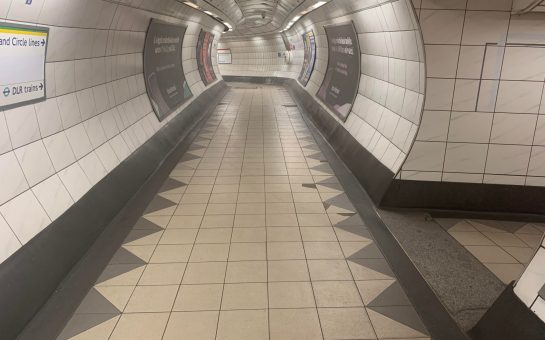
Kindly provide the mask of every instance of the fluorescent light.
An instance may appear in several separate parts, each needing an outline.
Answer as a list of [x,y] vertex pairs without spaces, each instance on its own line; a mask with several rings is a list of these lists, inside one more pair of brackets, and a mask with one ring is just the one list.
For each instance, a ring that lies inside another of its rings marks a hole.
[[287,31],[288,30],[299,20],[304,16],[309,13],[322,6],[326,4],[329,1],[319,1],[313,5],[309,7],[305,10],[301,12],[290,20],[290,21],[286,26],[281,32]]
[[186,1],[183,3],[193,8],[197,9],[201,8],[196,4],[195,3],[188,1]]

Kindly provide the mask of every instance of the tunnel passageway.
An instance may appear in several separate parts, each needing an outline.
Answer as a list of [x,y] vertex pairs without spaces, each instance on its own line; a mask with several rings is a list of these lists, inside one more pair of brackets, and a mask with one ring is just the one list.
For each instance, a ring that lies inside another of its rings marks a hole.
[[94,339],[199,339],[389,339],[428,339],[427,331],[319,148],[289,93],[282,87],[234,83],[137,223],[64,329],[59,339],[83,338]]

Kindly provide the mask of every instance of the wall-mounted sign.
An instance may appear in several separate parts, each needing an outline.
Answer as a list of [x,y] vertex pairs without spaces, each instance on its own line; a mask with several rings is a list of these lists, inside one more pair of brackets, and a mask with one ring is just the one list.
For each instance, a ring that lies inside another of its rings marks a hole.
[[40,27],[16,24],[0,23],[0,110],[3,110],[41,101],[45,99],[46,94],[45,87],[45,65],[47,45],[49,29]]
[[218,49],[217,54],[218,64],[232,64],[232,57],[231,50],[229,49]]
[[315,36],[313,30],[303,35],[304,47],[304,61],[302,69],[298,79],[303,86],[307,85],[313,72],[316,60],[316,41]]
[[350,113],[358,91],[361,72],[361,67],[360,63],[361,57],[359,46],[358,37],[354,26],[352,22],[344,24],[324,27],[326,32],[329,46],[329,59],[328,66],[324,80],[317,94],[318,98],[344,122]]
[[197,57],[198,69],[202,80],[205,85],[208,85],[217,79],[213,69],[211,55],[213,46],[214,36],[212,33],[201,30],[199,35],[199,39],[197,45]]
[[193,96],[185,77],[182,64],[182,49],[184,36],[186,31],[186,27],[163,22],[153,19],[150,24],[145,41],[144,56],[144,73],[147,91],[149,97],[153,108],[157,116],[160,121],[180,107],[186,101]]

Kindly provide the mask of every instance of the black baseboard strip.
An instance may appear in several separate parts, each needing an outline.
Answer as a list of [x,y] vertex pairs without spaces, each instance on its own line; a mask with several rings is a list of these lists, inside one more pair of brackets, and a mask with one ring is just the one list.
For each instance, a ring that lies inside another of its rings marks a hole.
[[510,284],[504,291],[475,327],[469,332],[473,339],[480,340],[541,340],[545,339],[545,323],[534,314],[516,295],[513,290],[513,284]]
[[375,239],[378,246],[381,250],[390,265],[431,335],[432,339],[451,340],[468,340],[467,335],[461,330],[412,262],[383,221],[377,212],[373,201],[366,191],[361,185],[359,180],[340,156],[335,148],[327,142],[327,135],[321,133],[319,127],[315,126],[311,119],[315,113],[307,111],[315,106],[308,106],[308,101],[302,100],[303,95],[289,87],[288,88],[297,100],[304,117],[321,150],[344,188],[346,193]]
[[[190,134],[220,100],[226,89],[225,82],[219,82],[207,90],[95,186],[60,217],[7,260],[0,265],[0,320],[0,339],[15,339],[19,334],[21,339],[55,339],[69,317],[73,313],[104,267],[130,230],[129,226],[137,217],[130,212],[137,212],[139,217],[157,188],[175,165],[185,150],[183,141],[191,139]],[[83,262],[78,264],[100,235],[101,244],[91,257],[88,253]],[[138,191],[142,195],[133,197]]]
[[399,180],[395,179],[380,204],[385,207],[421,209],[454,210],[469,212],[483,212],[503,214],[526,214],[528,219],[532,215],[545,214],[545,204],[542,203],[545,196],[545,187],[520,186],[510,185],[465,183],[414,181]]

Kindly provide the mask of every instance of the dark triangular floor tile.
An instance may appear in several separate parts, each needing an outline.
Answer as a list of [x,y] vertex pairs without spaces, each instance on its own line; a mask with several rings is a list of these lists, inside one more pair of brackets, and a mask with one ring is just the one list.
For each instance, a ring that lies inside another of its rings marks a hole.
[[413,307],[407,306],[387,306],[383,307],[369,307],[369,309],[374,311],[388,318],[406,326],[423,334],[427,334],[428,333],[425,327]]
[[302,187],[316,189],[316,187],[317,189],[316,184],[312,183],[305,183],[301,185],[304,186]]
[[118,249],[118,250],[114,255],[112,259],[112,262],[116,264],[126,264],[143,265],[147,264],[146,262],[139,257],[134,254],[130,251],[122,247]]
[[148,214],[168,208],[172,207],[177,205],[177,203],[173,202],[170,200],[160,196],[155,196],[155,197],[150,203],[146,209],[144,214]]
[[347,258],[348,260],[361,259],[372,259],[383,258],[383,256],[381,252],[378,248],[375,243],[369,243],[351,255]]
[[162,193],[168,191],[181,188],[187,186],[187,184],[183,182],[178,180],[171,177],[169,177],[165,182],[159,191],[160,192]]
[[119,314],[75,314],[72,318],[67,325],[57,340],[65,340],[72,339],[85,332],[91,330],[91,329],[111,320],[112,323],[111,328],[112,330],[115,326],[115,321],[112,320],[118,318]]
[[138,268],[143,267],[142,265],[136,264],[121,264],[117,265],[110,265],[106,268],[97,281],[97,284],[110,280]]
[[377,296],[371,301],[367,305],[368,307],[389,306],[401,306],[410,305],[410,302],[407,297],[403,289],[397,281],[395,281],[385,289]]

